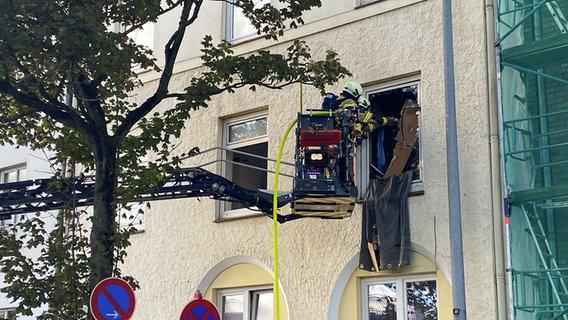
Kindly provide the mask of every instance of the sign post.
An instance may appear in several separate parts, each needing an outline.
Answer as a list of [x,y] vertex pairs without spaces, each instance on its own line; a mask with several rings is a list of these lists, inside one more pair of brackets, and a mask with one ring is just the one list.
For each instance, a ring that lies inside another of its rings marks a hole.
[[195,295],[195,299],[188,303],[187,305],[183,310],[181,315],[180,320],[220,320],[220,316],[218,311],[214,304],[209,301],[202,298],[202,294],[198,291]]
[[134,293],[132,287],[125,281],[119,278],[114,278],[110,277],[103,280],[96,285],[90,297],[90,309],[92,314],[96,320],[126,320],[130,319],[134,311],[135,303]]

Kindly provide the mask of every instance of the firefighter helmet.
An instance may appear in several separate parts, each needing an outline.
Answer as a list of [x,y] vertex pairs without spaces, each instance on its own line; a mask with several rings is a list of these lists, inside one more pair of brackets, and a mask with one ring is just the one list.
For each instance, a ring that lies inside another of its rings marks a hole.
[[369,109],[371,105],[369,100],[365,97],[364,96],[360,96],[358,100],[358,104],[360,108],[361,107],[367,110]]
[[345,85],[343,91],[349,94],[355,98],[357,99],[358,98],[362,95],[363,91],[363,90],[362,86],[358,83],[354,81],[348,81]]

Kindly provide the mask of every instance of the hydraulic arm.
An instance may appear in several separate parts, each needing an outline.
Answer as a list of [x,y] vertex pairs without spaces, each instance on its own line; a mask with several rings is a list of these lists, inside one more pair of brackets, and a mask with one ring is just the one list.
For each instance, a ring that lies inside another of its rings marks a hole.
[[[292,213],[284,215],[278,214],[277,219],[280,223],[304,217],[341,218],[350,216],[354,208],[357,190],[353,182],[353,144],[348,138],[350,112],[335,112],[319,110],[304,114],[299,114],[296,135],[294,191],[279,194],[277,198],[277,209],[291,203]],[[221,201],[238,202],[246,207],[260,211],[272,218],[274,200],[272,191],[260,189],[256,190],[244,188],[225,178],[199,167],[183,169],[167,177],[157,189],[140,194],[132,201],[144,201],[196,197],[207,197]],[[60,209],[66,205],[79,207],[92,205],[95,181],[90,177],[72,180],[60,179],[42,179],[0,184],[0,220],[10,218],[11,215]]]
[[[183,169],[167,178],[157,190],[141,194],[132,201],[148,201],[195,197],[209,197],[216,200],[238,202],[247,207],[256,208],[271,217],[273,205],[272,193],[267,190],[254,190],[243,188],[220,176],[199,167]],[[70,205],[79,207],[92,205],[94,180],[90,178],[71,181],[65,180],[41,179],[10,183],[0,184],[0,219],[8,219],[11,215],[59,209],[66,205]],[[278,204],[279,208],[295,200],[290,192],[278,196]],[[278,215],[278,221],[282,223],[302,216],[292,215]]]

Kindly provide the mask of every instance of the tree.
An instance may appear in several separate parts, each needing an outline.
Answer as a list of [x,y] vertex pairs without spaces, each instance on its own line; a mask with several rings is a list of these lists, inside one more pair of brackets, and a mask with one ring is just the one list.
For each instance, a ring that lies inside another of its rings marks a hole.
[[[199,77],[193,78],[183,92],[169,92],[174,65],[187,30],[198,18],[203,0],[137,0],[127,1],[105,0],[12,0],[2,1],[3,9],[0,18],[0,143],[23,145],[54,150],[59,161],[82,164],[88,171],[94,171],[95,182],[89,246],[90,290],[103,279],[112,275],[116,259],[116,245],[123,240],[117,233],[116,216],[117,206],[127,203],[140,189],[156,185],[166,175],[175,171],[182,155],[173,153],[173,143],[180,135],[191,112],[206,107],[212,96],[244,87],[255,90],[257,86],[277,89],[296,83],[313,85],[321,90],[349,73],[339,62],[336,53],[328,51],[324,60],[314,61],[307,45],[300,41],[293,42],[285,55],[261,51],[244,57],[234,55],[228,42],[213,44],[211,36],[202,40],[203,65],[207,69]],[[320,0],[279,0],[285,5],[255,7],[252,0],[234,0],[235,5],[242,8],[245,15],[263,36],[276,40],[287,29],[302,24],[302,12],[321,5]],[[128,35],[149,22],[157,22],[165,13],[179,12],[177,27],[164,48],[165,60],[159,65],[152,51],[135,43]],[[156,89],[141,103],[133,103],[128,96],[141,85],[133,65],[152,69],[160,74]],[[178,99],[176,106],[160,114],[154,110],[165,99]],[[153,161],[140,165],[140,159],[150,155]],[[124,26],[119,32],[112,28],[117,25]]]

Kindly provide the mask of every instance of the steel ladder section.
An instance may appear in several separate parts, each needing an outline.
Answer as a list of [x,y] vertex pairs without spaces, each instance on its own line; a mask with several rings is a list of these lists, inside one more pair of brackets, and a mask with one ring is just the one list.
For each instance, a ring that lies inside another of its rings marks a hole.
[[545,270],[550,270],[550,272],[546,272],[546,276],[551,288],[554,300],[563,310],[557,315],[549,320],[557,320],[563,318],[564,320],[568,320],[568,305],[564,303],[562,296],[568,297],[568,288],[560,271],[559,272],[559,267],[549,242],[542,222],[537,212],[535,204],[523,204],[522,207],[530,235],[533,240],[536,249],[541,262]]

